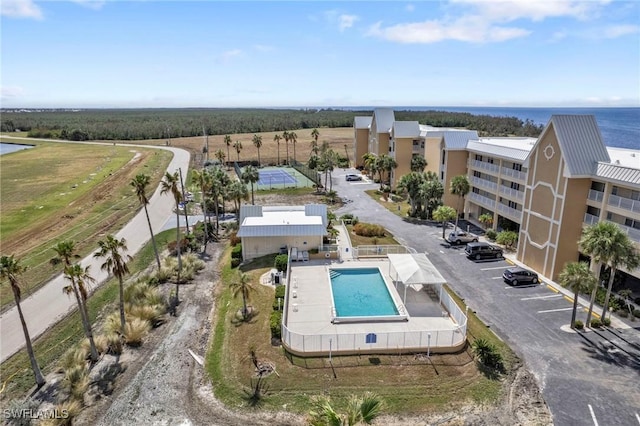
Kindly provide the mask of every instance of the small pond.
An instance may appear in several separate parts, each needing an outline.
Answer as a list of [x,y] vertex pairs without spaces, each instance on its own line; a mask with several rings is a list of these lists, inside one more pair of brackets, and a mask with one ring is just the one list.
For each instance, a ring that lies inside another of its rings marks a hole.
[[16,144],[12,143],[4,143],[0,142],[0,155],[8,154],[11,153],[26,149],[32,148],[35,146],[33,145]]

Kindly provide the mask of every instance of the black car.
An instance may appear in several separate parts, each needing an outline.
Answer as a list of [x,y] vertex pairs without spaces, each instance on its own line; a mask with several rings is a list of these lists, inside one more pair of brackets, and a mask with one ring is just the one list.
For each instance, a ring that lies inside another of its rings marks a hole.
[[514,286],[522,284],[537,284],[539,281],[538,276],[535,272],[519,267],[512,267],[514,268],[509,268],[504,271],[503,276],[504,281]]
[[486,259],[499,259],[503,258],[503,252],[500,247],[494,246],[485,242],[472,242],[467,244],[465,248],[465,252],[468,258],[477,260]]

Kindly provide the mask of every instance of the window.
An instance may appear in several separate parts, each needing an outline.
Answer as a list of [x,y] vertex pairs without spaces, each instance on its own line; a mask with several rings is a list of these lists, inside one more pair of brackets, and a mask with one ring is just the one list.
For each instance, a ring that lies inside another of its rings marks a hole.
[[512,166],[512,169],[518,171],[522,171],[522,165],[520,164],[515,164],[515,162]]
[[444,166],[445,162],[445,152],[443,149],[442,154],[442,163]]
[[366,340],[365,340],[367,344],[372,344],[377,342],[377,335],[373,333],[370,333],[366,335]]
[[481,178],[482,177],[480,172],[478,171],[473,171],[473,176],[479,178]]
[[480,190],[478,188],[474,187],[472,189],[473,194],[474,193],[479,194],[480,192]]
[[487,161],[489,164],[493,164],[494,163],[494,159],[490,157],[487,159]]
[[441,174],[441,180],[444,181],[444,171],[442,171]]
[[589,206],[587,206],[586,214],[587,213],[591,215],[599,217],[600,215],[600,209],[595,207]]
[[591,185],[591,189],[596,191],[603,192],[604,192],[605,184],[601,182],[599,182],[593,181]]
[[511,182],[511,189],[513,189],[519,191],[520,189],[520,184],[513,182]]
[[631,190],[631,196],[630,198],[634,200],[639,201],[640,199],[640,191]]
[[611,193],[613,195],[617,195],[618,193],[618,189],[620,189],[616,186],[613,186]]
[[625,218],[625,225],[632,228],[639,229],[640,229],[640,221],[637,221],[629,218]]
[[510,201],[509,200],[508,205],[509,207],[513,209],[516,209],[517,211],[518,204],[516,202]]
[[483,161],[483,156],[481,155],[476,154],[475,156],[475,160],[479,161]]

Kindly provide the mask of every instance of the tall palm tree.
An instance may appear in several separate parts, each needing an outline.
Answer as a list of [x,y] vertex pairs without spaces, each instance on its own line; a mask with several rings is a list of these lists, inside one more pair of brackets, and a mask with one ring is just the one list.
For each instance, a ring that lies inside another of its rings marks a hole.
[[567,288],[574,292],[574,297],[571,324],[570,322],[571,328],[575,328],[576,315],[578,303],[578,298],[580,293],[586,293],[592,290],[597,284],[597,279],[589,269],[589,265],[585,262],[570,262],[565,265],[559,276],[559,282],[562,286]]
[[19,276],[27,269],[21,265],[18,260],[14,259],[14,256],[3,256],[0,257],[0,277],[3,280],[8,280],[12,289],[21,324],[25,338],[27,351],[35,378],[36,383],[39,388],[45,384],[45,380],[37,362],[33,349],[26,322],[20,305],[21,297],[21,290],[19,282]]
[[236,151],[237,155],[237,161],[240,162],[240,153],[243,147],[241,142],[240,141],[236,141],[233,145]]
[[248,191],[246,185],[240,181],[236,180],[226,187],[228,192],[229,199],[233,200],[235,208],[237,222],[239,223],[239,216],[241,204],[242,200],[248,200]]
[[[230,162],[230,147],[232,144],[232,140],[230,135],[225,135],[224,138],[224,143],[226,144],[227,150],[227,158]],[[229,169],[229,167],[226,168]]]
[[101,266],[101,269],[117,277],[119,282],[119,306],[121,326],[121,333],[124,334],[125,326],[124,293],[124,276],[130,272],[127,263],[133,258],[125,253],[128,249],[124,238],[118,239],[112,235],[107,235],[105,239],[98,241],[99,249],[94,255],[95,258],[104,258],[104,262]]
[[316,426],[354,426],[358,424],[371,424],[381,413],[384,407],[382,399],[377,395],[367,391],[363,396],[360,397],[353,395],[349,397],[346,409],[346,413],[340,414],[335,410],[329,398],[323,396],[314,400],[313,407],[309,413],[310,420],[310,424]]
[[429,172],[423,173],[424,182],[420,186],[419,194],[422,199],[426,213],[427,218],[431,218],[433,211],[439,207],[442,203],[442,197],[444,193],[444,188],[437,175],[433,172]]
[[[379,165],[380,171],[379,169],[380,177],[380,188],[382,189],[385,181],[388,180],[390,181],[390,177],[391,171],[397,167],[397,163],[394,158],[386,154],[382,154],[378,159]],[[386,176],[384,176],[383,172],[387,172]]]
[[636,250],[634,244],[626,233],[618,226],[614,224],[616,229],[613,235],[613,241],[612,250],[609,259],[608,264],[610,271],[607,289],[605,299],[603,304],[601,318],[604,319],[608,310],[608,306],[613,284],[617,270],[622,266],[631,271],[640,266],[640,256]]
[[[463,206],[464,206],[464,199],[466,195],[470,192],[470,184],[468,179],[466,175],[459,175],[453,177],[450,183],[450,190],[451,194],[459,196]],[[456,215],[455,229],[458,229],[458,222],[460,214],[460,203],[458,203],[458,208],[456,209],[457,217]]]
[[427,163],[426,158],[420,155],[413,155],[411,159],[410,170],[416,172],[423,172],[425,167],[427,166]]
[[374,167],[377,157],[373,154],[369,152],[367,152],[362,156],[363,162],[364,167],[371,176],[373,179]]
[[216,167],[211,170],[211,177],[212,181],[209,189],[211,193],[210,199],[212,200],[214,207],[214,213],[216,217],[216,225],[215,229],[217,235],[219,228],[219,203],[222,202],[223,209],[224,211],[225,198],[224,200],[225,189],[230,185],[230,179],[227,173],[220,167]]
[[421,207],[420,186],[423,182],[422,175],[417,172],[411,172],[411,173],[403,175],[398,184],[397,191],[407,194],[410,205],[410,211],[409,215],[413,217],[417,216],[417,212]]
[[286,163],[288,166],[290,162],[289,159],[289,151],[288,144],[290,139],[290,135],[288,131],[285,130],[282,136],[285,141],[286,149]]
[[[71,270],[73,261],[80,258],[76,248],[76,242],[69,240],[59,242],[53,249],[56,255],[48,261],[52,266],[63,265],[63,270],[65,277],[71,281],[70,286],[66,286],[63,290],[67,295],[73,293],[77,302],[85,335],[89,339],[91,356],[92,363],[98,360],[98,355],[94,341],[86,303],[88,293],[84,285],[85,281],[95,281],[88,275],[88,269],[84,275],[77,271]],[[79,270],[83,268],[78,265]],[[82,283],[77,282],[82,280]]]
[[242,313],[243,319],[247,319],[248,313],[247,302],[249,301],[251,293],[255,292],[255,287],[251,279],[250,275],[242,272],[238,271],[238,274],[234,280],[230,284],[231,289],[235,298],[239,295],[242,295],[243,305]]
[[316,127],[311,132],[311,136],[314,141],[316,146],[317,146],[318,140],[320,134]]
[[294,164],[296,161],[296,148],[297,136],[295,132],[291,131],[290,133],[289,131],[289,139],[290,141],[293,145],[293,154]]
[[218,161],[223,165],[225,162],[226,157],[222,149],[218,149],[215,153],[215,156]]
[[133,187],[137,197],[140,202],[144,208],[145,213],[150,233],[158,270],[162,267],[161,266],[158,250],[147,207],[149,200],[146,194],[146,191],[151,179],[149,175],[143,174],[138,174],[131,180],[130,185]]
[[277,165],[280,165],[280,141],[282,138],[279,134],[275,134],[273,139],[277,144]]
[[263,143],[262,140],[262,136],[260,136],[256,134],[254,134],[252,141],[253,145],[257,148],[258,156],[258,163],[259,163],[258,167],[262,166],[261,165],[260,153],[260,149]]
[[259,172],[257,168],[253,166],[249,165],[244,170],[242,174],[241,179],[244,183],[250,183],[251,187],[251,201],[254,206],[254,184],[259,181]]
[[442,205],[437,208],[433,213],[433,219],[437,221],[442,222],[443,227],[443,231],[442,238],[445,239],[446,223],[449,221],[453,220],[457,215],[455,210],[449,206]]
[[212,183],[212,178],[205,168],[201,170],[194,170],[192,174],[192,180],[199,186],[202,196],[201,203],[201,207],[203,212],[204,218],[204,227],[203,244],[206,250],[207,241],[208,235],[207,212],[207,195],[209,192],[209,188]]
[[172,174],[167,171],[161,183],[161,194],[165,194],[170,193],[174,198],[177,224],[176,222],[176,246],[178,263],[177,270],[176,293],[175,297],[177,302],[179,299],[179,291],[180,275],[182,267],[181,253],[180,224],[179,205],[182,198],[182,194],[178,186],[179,179],[177,171]]
[[87,305],[88,293],[86,284],[90,282],[95,282],[95,280],[89,273],[90,266],[84,268],[78,263],[71,265],[65,265],[64,270],[64,276],[70,281],[70,285],[63,287],[63,292],[68,295],[73,293],[76,299],[83,324],[85,329],[85,333],[90,345],[90,353],[92,362],[98,361],[98,353],[95,344],[88,312]]

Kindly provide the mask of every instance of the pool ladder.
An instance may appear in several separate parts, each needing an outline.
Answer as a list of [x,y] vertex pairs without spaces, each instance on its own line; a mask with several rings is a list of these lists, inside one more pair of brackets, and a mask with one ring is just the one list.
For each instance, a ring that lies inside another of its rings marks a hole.
[[337,271],[333,270],[331,270],[330,273],[330,278],[332,279],[337,277],[341,275],[341,273]]

